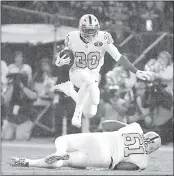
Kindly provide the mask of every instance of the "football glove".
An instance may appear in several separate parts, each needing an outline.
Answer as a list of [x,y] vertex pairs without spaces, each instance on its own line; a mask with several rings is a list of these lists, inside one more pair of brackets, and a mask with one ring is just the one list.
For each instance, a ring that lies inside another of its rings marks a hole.
[[71,59],[69,58],[71,57],[64,58],[66,57],[65,53],[61,58],[60,55],[60,51],[57,55],[57,59],[56,60],[55,65],[59,67],[66,64],[69,64]]
[[152,81],[153,79],[153,72],[145,71],[138,70],[136,73],[137,78],[142,79],[140,80]]

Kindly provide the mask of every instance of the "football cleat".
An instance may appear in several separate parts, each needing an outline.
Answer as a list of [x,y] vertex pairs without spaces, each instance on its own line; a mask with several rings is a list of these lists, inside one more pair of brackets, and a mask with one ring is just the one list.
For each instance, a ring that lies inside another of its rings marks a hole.
[[26,163],[26,158],[22,158],[12,157],[9,162],[9,165],[13,167],[29,167],[29,163],[27,161]]
[[94,40],[97,36],[100,29],[99,21],[98,20],[94,15],[90,14],[85,14],[87,15],[82,16],[79,22],[79,28],[81,36],[86,42],[90,42]]
[[71,90],[75,89],[74,88],[71,82],[69,81],[62,83],[57,85],[52,88],[52,91],[56,90],[62,92],[68,96],[69,97],[71,97]]
[[72,120],[72,125],[77,127],[80,128],[81,126],[82,110],[83,109],[76,107],[75,110]]
[[62,156],[55,155],[57,154],[53,154],[51,155],[50,155],[45,158],[45,162],[48,164],[52,164],[60,160],[67,160],[71,157],[67,154]]

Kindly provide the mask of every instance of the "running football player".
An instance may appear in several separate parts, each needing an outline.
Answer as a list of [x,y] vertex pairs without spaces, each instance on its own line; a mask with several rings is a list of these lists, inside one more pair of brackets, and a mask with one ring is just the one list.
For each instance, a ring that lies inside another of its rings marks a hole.
[[[71,68],[69,72],[70,82],[66,82],[58,85],[53,88],[63,92],[68,96],[72,97],[76,101],[76,106],[74,114],[72,119],[72,123],[74,126],[81,127],[81,119],[82,113],[87,117],[92,118],[97,112],[97,107],[99,103],[100,99],[100,92],[98,86],[99,76],[99,72],[101,67],[104,63],[104,56],[107,51],[111,55],[113,59],[123,66],[126,69],[134,73],[139,79],[146,80],[150,80],[152,73],[147,71],[141,71],[136,68],[130,63],[128,59],[119,53],[118,49],[114,46],[112,37],[111,37],[110,33],[104,31],[100,31],[100,27],[98,19],[94,15],[90,14],[85,14],[87,15],[82,16],[79,22],[79,31],[73,31],[68,34],[65,39],[65,49],[68,49],[72,51],[74,56],[74,63]],[[59,67],[65,64],[70,64],[70,58],[65,58],[67,55],[63,55],[60,59],[60,54],[58,54],[55,64]],[[74,85],[79,88],[78,94],[74,89]]]
[[112,120],[111,124],[110,122],[103,123],[104,131],[113,129],[118,131],[103,132],[97,133],[82,133],[67,135],[59,137],[55,140],[56,153],[50,155],[45,158],[33,160],[32,159],[20,158],[12,157],[9,163],[11,166],[18,167],[32,167],[55,168],[65,167],[84,168],[91,168],[124,169],[132,170],[141,169],[146,169],[148,164],[148,155],[156,150],[160,147],[161,143],[161,138],[157,133],[153,132],[148,132],[144,135],[140,124],[134,123],[127,125],[123,123],[116,122],[117,126]]

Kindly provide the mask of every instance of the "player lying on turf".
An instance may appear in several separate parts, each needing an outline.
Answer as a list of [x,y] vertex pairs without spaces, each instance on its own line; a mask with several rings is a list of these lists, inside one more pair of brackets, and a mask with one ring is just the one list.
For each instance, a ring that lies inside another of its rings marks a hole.
[[[76,106],[74,114],[72,119],[72,123],[74,126],[81,127],[81,119],[82,113],[87,117],[93,117],[97,112],[97,107],[99,103],[100,99],[100,92],[98,87],[99,73],[101,67],[104,63],[104,56],[107,51],[111,55],[113,59],[123,66],[126,69],[136,74],[139,79],[146,80],[150,80],[153,73],[145,71],[141,71],[134,67],[129,61],[129,60],[119,53],[118,49],[114,46],[112,37],[111,37],[110,33],[103,31],[99,31],[100,27],[98,19],[94,15],[90,14],[85,14],[87,15],[82,16],[79,22],[79,31],[75,31],[71,32],[66,36],[65,41],[65,49],[71,51],[73,56],[74,60],[73,64],[69,72],[70,80],[72,82],[68,82],[55,86],[53,90],[57,89],[58,90],[64,92],[68,96],[72,97],[76,101]],[[56,63],[55,64],[59,67],[66,64],[69,64],[72,58],[68,57],[66,53],[61,57],[60,52],[57,57]],[[79,88],[78,94],[73,87],[74,85]]]
[[160,147],[161,143],[161,139],[159,135],[154,132],[149,132],[144,135],[142,129],[138,123],[134,123],[127,125],[123,123],[115,122],[105,122],[103,125],[103,130],[106,131],[109,129],[112,130],[119,130],[117,131],[94,133],[86,133],[72,134],[59,137],[55,140],[56,152],[53,154],[46,157],[47,158],[33,160],[24,158],[17,158],[13,157],[10,161],[10,165],[13,166],[33,167],[56,168],[64,167],[85,168],[101,168],[130,170],[143,169],[147,168],[148,162],[148,155],[156,150]]

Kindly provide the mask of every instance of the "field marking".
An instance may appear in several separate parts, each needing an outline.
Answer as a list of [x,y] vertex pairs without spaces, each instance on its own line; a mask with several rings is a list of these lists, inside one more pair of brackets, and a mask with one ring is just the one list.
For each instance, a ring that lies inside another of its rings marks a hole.
[[23,143],[2,143],[2,147],[18,147],[29,148],[33,147],[31,148],[47,148],[45,149],[50,148],[55,148],[55,145],[53,144],[41,144],[43,143],[39,144],[33,144],[29,143],[31,144]]
[[[2,147],[16,147],[31,148],[37,148],[50,149],[54,149],[55,147],[55,145],[53,144],[44,144],[40,143],[42,144],[28,143],[30,144],[26,143],[14,143],[4,142],[6,143],[2,143]],[[158,150],[163,151],[173,151],[173,146],[163,146]]]

